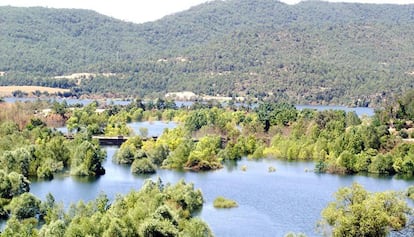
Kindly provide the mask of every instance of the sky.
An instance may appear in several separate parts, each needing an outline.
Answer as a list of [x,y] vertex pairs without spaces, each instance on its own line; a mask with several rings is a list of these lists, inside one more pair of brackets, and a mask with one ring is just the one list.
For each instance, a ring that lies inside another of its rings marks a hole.
[[[0,6],[38,6],[54,8],[69,8],[88,9],[96,11],[102,14],[110,16],[118,19],[138,23],[157,20],[164,16],[189,9],[190,7],[212,0],[0,0]],[[414,4],[414,0],[328,0],[332,2],[350,2],[373,3],[413,4]],[[296,4],[301,0],[280,0],[283,2],[290,4]]]

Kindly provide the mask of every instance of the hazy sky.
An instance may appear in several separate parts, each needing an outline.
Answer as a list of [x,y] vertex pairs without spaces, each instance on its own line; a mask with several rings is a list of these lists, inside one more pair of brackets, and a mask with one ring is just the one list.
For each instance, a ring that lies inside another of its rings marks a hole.
[[[0,0],[0,6],[8,5],[15,6],[39,6],[55,8],[71,8],[90,9],[109,16],[128,21],[139,23],[158,19],[166,15],[185,10],[191,7],[207,1],[209,0]],[[376,3],[384,3],[407,4],[414,3],[414,0],[328,0],[332,2],[353,2]],[[282,1],[292,5],[300,1],[299,0],[282,0]]]

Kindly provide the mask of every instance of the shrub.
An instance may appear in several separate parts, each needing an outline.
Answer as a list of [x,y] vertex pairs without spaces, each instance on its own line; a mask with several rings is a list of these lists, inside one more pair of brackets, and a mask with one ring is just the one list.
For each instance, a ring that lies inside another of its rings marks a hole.
[[410,186],[407,191],[407,195],[410,199],[414,199],[414,186]]
[[236,201],[229,199],[227,199],[221,196],[219,196],[214,200],[213,205],[216,208],[230,208],[237,207],[238,205]]
[[152,174],[156,172],[156,166],[152,163],[150,159],[146,158],[142,159],[138,159],[133,162],[131,166],[131,172],[137,174]]
[[409,135],[406,130],[400,130],[398,134],[401,138],[406,139],[410,136]]

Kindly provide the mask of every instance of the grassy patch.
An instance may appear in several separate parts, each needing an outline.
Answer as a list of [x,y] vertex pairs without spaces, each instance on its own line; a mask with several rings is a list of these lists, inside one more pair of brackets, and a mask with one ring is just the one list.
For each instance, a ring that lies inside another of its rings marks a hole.
[[0,95],[3,96],[11,96],[14,91],[21,91],[30,94],[30,93],[34,93],[36,91],[44,92],[48,92],[50,94],[55,94],[59,92],[64,93],[64,92],[68,92],[70,91],[69,89],[53,88],[49,87],[33,86],[0,86]]
[[237,207],[238,205],[236,201],[229,199],[227,199],[221,196],[219,196],[214,200],[213,205],[216,208],[230,208]]

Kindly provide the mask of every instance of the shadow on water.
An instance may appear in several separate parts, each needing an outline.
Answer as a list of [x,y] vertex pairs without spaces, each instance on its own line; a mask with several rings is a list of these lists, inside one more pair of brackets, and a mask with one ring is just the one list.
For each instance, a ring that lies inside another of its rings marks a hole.
[[224,168],[229,172],[230,172],[234,171],[238,169],[238,161],[236,160],[227,160],[225,161],[224,162]]
[[97,181],[102,177],[100,176],[73,176],[72,179],[77,182],[82,183],[92,183]]

